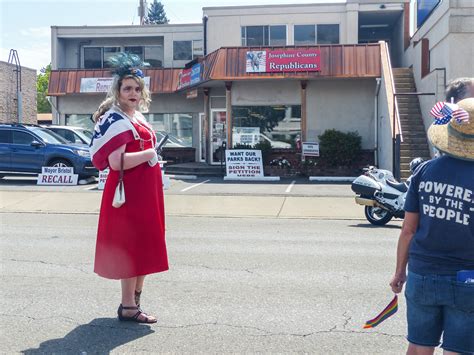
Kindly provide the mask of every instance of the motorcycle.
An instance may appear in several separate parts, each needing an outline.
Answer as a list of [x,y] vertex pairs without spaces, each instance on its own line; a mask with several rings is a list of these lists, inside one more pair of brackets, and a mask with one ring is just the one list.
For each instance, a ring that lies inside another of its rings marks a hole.
[[352,182],[351,188],[356,194],[355,200],[357,204],[365,206],[364,211],[366,219],[372,224],[379,226],[387,224],[393,217],[404,219],[404,212],[403,208],[407,191],[408,191],[408,184],[403,182],[397,182],[391,172],[387,170],[379,169],[373,166],[363,169],[364,173]]

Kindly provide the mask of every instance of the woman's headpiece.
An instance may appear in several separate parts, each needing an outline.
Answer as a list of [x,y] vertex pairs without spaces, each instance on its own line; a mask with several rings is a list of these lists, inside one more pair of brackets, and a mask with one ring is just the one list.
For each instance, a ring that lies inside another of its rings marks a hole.
[[132,75],[141,78],[145,77],[140,67],[144,67],[149,66],[149,63],[143,62],[138,55],[125,52],[122,52],[108,59],[108,61],[112,68],[112,74],[122,77],[128,75]]

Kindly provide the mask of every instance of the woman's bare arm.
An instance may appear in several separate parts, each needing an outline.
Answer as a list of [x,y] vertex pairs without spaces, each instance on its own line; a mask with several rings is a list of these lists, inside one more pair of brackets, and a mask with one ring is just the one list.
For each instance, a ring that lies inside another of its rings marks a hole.
[[[154,157],[156,153],[154,149],[151,148],[146,150],[138,152],[129,152],[125,153],[124,158],[124,170],[130,169],[135,167],[143,163],[148,161]],[[117,171],[120,170],[121,153],[125,152],[126,145],[123,145],[111,153],[108,158],[110,168]]]

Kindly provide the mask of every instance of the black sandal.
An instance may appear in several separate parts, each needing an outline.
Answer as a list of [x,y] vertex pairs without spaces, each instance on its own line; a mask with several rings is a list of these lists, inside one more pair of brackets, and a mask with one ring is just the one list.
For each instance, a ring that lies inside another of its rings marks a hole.
[[[118,319],[121,321],[133,321],[133,322],[150,324],[158,322],[156,321],[158,320],[149,320],[148,315],[140,310],[139,307],[124,307],[121,303],[117,311],[118,315]],[[137,312],[132,316],[123,316],[123,310],[137,310]],[[144,315],[146,317],[143,321],[143,319],[139,319],[140,315]]]
[[136,291],[135,289],[135,304],[136,304],[139,309],[140,307],[140,298],[142,291]]

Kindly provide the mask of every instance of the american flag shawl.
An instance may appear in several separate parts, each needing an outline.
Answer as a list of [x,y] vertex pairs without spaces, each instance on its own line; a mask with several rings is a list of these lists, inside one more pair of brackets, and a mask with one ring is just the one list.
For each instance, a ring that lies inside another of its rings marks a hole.
[[[93,137],[90,146],[90,150],[92,162],[95,167],[100,170],[103,170],[109,166],[108,158],[111,153],[123,145],[140,138],[139,134],[125,113],[115,106],[114,106],[102,116],[95,126]],[[143,125],[149,126],[142,114],[136,111],[134,118],[138,120]]]

